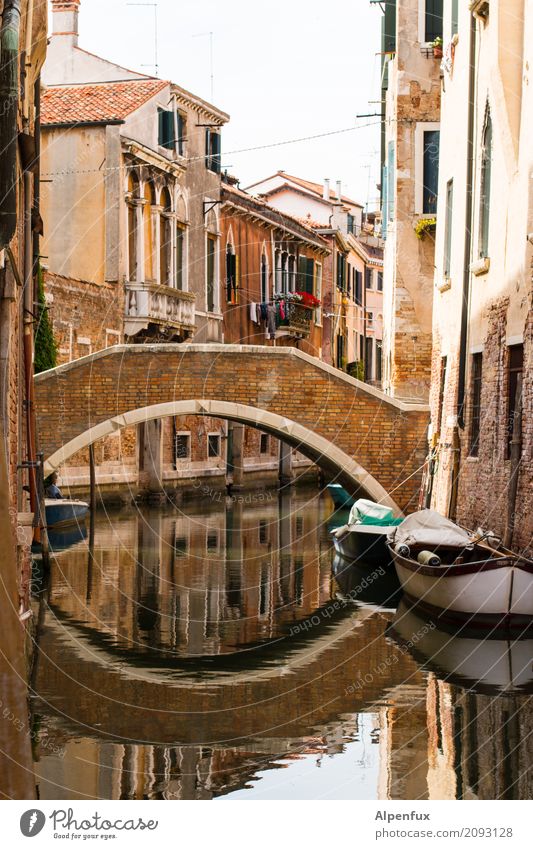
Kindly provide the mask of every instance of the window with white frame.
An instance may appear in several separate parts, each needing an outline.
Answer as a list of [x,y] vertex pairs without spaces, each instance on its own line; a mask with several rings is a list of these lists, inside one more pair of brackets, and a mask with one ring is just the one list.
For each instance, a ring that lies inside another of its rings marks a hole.
[[190,459],[191,453],[191,436],[189,432],[177,432],[175,435],[175,457],[176,461],[181,461]]
[[415,135],[415,213],[419,215],[435,216],[437,209],[439,164],[440,152],[440,124],[431,122],[420,122],[416,124]]
[[493,138],[492,123],[490,111],[487,107],[482,139],[481,162],[480,190],[479,201],[479,248],[478,252],[480,258],[487,258],[489,255],[489,232],[490,210],[491,181]]
[[453,209],[453,179],[449,179],[446,188],[446,200],[444,246],[444,252],[443,273],[445,279],[449,279],[451,272],[452,235]]
[[215,458],[221,456],[221,438],[219,433],[209,433],[208,436],[208,458]]
[[443,33],[443,0],[419,0],[419,24],[418,28],[419,34],[419,41],[423,44],[431,44],[439,37],[442,41]]

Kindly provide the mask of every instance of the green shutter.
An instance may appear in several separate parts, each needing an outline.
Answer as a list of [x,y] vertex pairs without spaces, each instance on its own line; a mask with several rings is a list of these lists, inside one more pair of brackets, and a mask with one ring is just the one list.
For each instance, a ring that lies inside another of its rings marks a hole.
[[175,143],[174,112],[160,109],[158,111],[158,141],[159,145],[168,149],[174,149]]
[[423,172],[423,214],[436,214],[437,207],[440,139],[440,131],[424,131]]
[[437,37],[442,39],[443,33],[443,0],[425,0],[426,7],[425,16],[425,42],[434,42]]

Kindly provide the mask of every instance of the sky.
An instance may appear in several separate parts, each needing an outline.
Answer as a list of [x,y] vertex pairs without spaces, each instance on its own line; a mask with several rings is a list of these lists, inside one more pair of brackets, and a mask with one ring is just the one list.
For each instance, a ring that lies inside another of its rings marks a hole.
[[[356,118],[357,114],[379,112],[380,92],[380,9],[365,0],[272,0],[262,4],[241,0],[157,0],[159,77],[170,80],[213,103],[232,117],[223,134],[223,167],[239,178],[242,188],[281,169],[321,183],[328,176],[333,186],[340,178],[346,195],[375,209],[379,176],[379,117]],[[80,0],[80,47],[133,69],[154,73],[155,51],[154,6],[128,3],[123,0]],[[340,130],[350,130],[322,138],[281,145],[277,143]],[[213,35],[213,94],[211,90],[210,31]],[[268,145],[275,147],[243,152],[236,151]]]

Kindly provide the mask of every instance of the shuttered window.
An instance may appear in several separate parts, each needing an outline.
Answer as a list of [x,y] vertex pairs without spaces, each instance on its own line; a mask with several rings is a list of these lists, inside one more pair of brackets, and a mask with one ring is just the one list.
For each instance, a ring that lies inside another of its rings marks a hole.
[[475,353],[472,358],[472,385],[471,389],[472,393],[472,413],[470,433],[470,443],[469,452],[470,456],[478,456],[481,416],[481,400],[482,378],[482,353]]
[[206,162],[206,167],[215,173],[220,173],[221,169],[221,134],[209,128],[206,131],[206,146],[205,150]]
[[440,130],[424,131],[423,168],[423,214],[435,215],[437,208],[438,184],[440,141]]
[[452,0],[451,11],[451,36],[455,35],[459,31],[458,16],[458,0]]
[[355,303],[360,306],[364,305],[363,304],[363,299],[362,272],[357,270],[356,269],[355,276]]
[[314,294],[314,260],[301,255],[298,258],[298,288],[300,291],[304,291],[310,294]]
[[233,304],[238,304],[238,259],[236,254],[232,252],[231,247],[228,246],[226,254],[226,282],[227,302]]
[[448,181],[446,192],[446,214],[445,225],[444,248],[444,277],[449,279],[451,271],[452,234],[453,210],[453,179]]
[[174,112],[160,109],[158,111],[158,145],[167,149],[174,149],[176,144],[175,135]]
[[490,113],[487,116],[483,136],[483,141],[481,167],[480,202],[479,225],[479,255],[481,259],[489,256],[489,231],[490,209],[491,180],[492,160],[492,123]]
[[426,0],[425,5],[425,42],[433,42],[439,36],[442,40],[443,32],[443,0]]
[[208,312],[214,312],[215,304],[215,262],[216,238],[208,235],[207,242],[207,308]]
[[179,112],[177,114],[177,148],[179,156],[184,156],[185,152],[185,148],[186,134],[187,131],[186,126],[186,116]]
[[183,290],[184,274],[183,275],[184,252],[184,229],[179,226],[176,229],[176,240],[175,261],[176,267],[175,269],[176,285],[177,290]]

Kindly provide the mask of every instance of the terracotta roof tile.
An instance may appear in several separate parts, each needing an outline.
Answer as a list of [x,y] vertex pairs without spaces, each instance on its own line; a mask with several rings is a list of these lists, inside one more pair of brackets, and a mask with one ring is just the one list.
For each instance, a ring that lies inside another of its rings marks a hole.
[[43,125],[108,122],[123,120],[169,84],[165,81],[152,79],[150,80],[136,80],[85,85],[51,86],[43,90],[41,120]]

